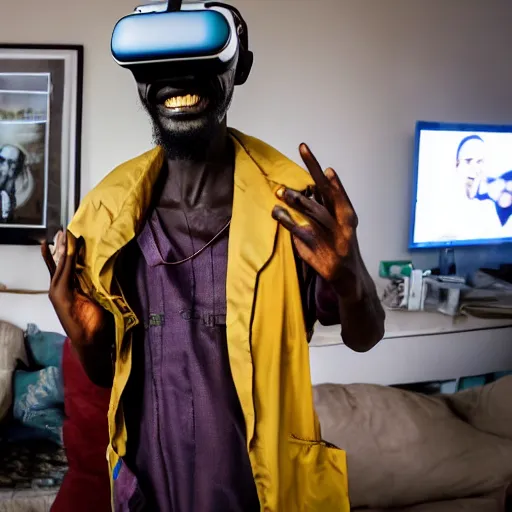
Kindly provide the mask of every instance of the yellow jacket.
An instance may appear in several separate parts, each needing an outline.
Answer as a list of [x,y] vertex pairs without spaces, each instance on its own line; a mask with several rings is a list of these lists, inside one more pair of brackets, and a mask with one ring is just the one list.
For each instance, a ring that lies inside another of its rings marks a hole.
[[[270,215],[277,201],[275,193],[281,184],[301,191],[313,183],[308,173],[263,142],[231,130],[236,156],[233,208],[229,239],[227,286],[227,336],[229,357],[232,374],[245,419],[248,450],[262,512],[349,512],[348,490],[345,452],[321,440],[320,428],[313,404],[307,337],[291,237]],[[78,263],[80,281],[86,293],[114,315],[116,324],[115,373],[108,416],[110,440],[107,456],[111,473],[126,452],[127,435],[120,399],[131,371],[131,328],[139,322],[124,298],[114,274],[116,259],[121,250],[140,230],[152,196],[152,189],[164,161],[163,149],[157,148],[121,165],[110,174],[86,197],[69,227],[74,236],[84,238],[86,250]]]

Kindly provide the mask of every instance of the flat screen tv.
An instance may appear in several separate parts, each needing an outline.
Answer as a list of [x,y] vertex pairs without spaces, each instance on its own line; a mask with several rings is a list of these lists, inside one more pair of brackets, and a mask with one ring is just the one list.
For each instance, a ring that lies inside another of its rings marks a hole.
[[410,227],[409,249],[429,248],[445,248],[512,242],[512,126],[442,123],[419,121],[416,126],[414,162],[413,197]]

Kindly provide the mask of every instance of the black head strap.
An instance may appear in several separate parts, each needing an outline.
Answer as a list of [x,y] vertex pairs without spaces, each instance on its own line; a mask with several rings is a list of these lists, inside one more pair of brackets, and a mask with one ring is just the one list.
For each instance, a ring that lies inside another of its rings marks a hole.
[[167,8],[167,12],[173,12],[180,11],[181,9],[182,4],[182,0],[168,0]]
[[[233,15],[237,26],[237,30],[240,43],[244,50],[248,52],[249,48],[248,27],[239,10],[233,6],[220,2],[216,2],[214,1],[205,3],[205,8],[214,7],[219,7],[224,8],[230,11]],[[168,0],[171,2],[172,0]]]
[[236,72],[235,85],[243,85],[246,81],[250,73],[254,61],[253,53],[249,49],[249,44],[248,27],[239,10],[228,4],[213,1],[205,3],[205,7],[221,7],[230,11],[235,19],[236,28],[240,46],[240,50]]

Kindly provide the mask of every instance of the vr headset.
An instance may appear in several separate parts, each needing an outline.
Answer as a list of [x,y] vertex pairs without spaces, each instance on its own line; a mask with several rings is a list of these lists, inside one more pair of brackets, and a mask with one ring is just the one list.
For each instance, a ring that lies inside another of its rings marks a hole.
[[235,85],[241,85],[245,83],[252,67],[253,56],[248,47],[248,32],[246,24],[237,8],[218,2],[208,2],[182,3],[182,0],[168,0],[137,7],[133,13],[122,18],[115,26],[111,42],[111,49],[114,60],[121,66],[130,70],[139,81],[152,82],[158,80],[213,74],[222,74],[236,65]]

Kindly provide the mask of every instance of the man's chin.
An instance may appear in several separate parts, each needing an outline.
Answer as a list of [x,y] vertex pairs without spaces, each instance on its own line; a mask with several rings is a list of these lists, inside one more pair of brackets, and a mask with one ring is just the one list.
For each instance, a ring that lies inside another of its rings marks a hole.
[[200,117],[160,117],[157,123],[159,131],[161,132],[164,138],[168,139],[184,137],[201,137],[202,134],[209,130],[212,123],[205,115]]
[[176,160],[202,160],[206,155],[213,133],[213,128],[212,124],[203,119],[196,119],[192,120],[182,120],[178,122],[169,120],[164,123],[154,123],[154,142],[163,148],[168,158]]

